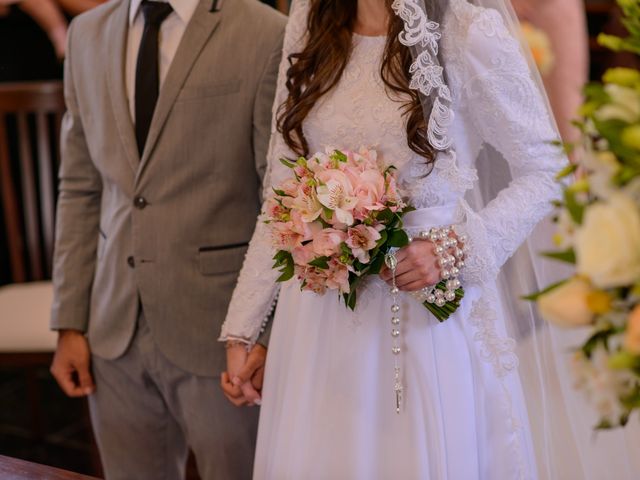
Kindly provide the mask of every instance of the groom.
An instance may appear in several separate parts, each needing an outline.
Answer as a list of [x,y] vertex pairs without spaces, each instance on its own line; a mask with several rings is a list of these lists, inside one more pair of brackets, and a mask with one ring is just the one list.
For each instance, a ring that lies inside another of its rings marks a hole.
[[[219,375],[225,368],[225,351],[216,340],[260,207],[260,184],[264,169],[285,18],[256,0],[113,0],[75,19],[70,30],[65,75],[65,95],[68,110],[62,125],[62,158],[54,274],[55,296],[51,326],[60,333],[52,372],[65,392],[72,396],[89,395],[92,420],[107,479],[182,479],[189,446],[195,453],[200,474],[205,479],[250,479],[258,411],[231,407],[221,393]],[[266,350],[258,345],[250,354],[251,365],[259,369]]]

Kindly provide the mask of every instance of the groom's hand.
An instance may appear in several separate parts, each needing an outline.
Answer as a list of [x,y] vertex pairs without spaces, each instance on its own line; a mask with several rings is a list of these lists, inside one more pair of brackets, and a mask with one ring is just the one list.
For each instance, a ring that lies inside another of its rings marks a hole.
[[52,374],[63,391],[70,397],[80,397],[89,395],[93,393],[95,389],[94,381],[90,372],[90,357],[91,357],[89,345],[85,335],[81,332],[73,330],[60,330],[58,338],[58,344],[50,370]]
[[261,401],[261,397],[259,391],[262,387],[262,382],[266,357],[266,348],[260,345],[255,345],[249,353],[243,344],[232,344],[227,347],[227,372],[222,373],[221,382],[221,386],[226,397],[236,406],[249,405],[260,405]]
[[[262,344],[256,344],[249,353],[246,363],[237,376],[242,385],[250,384],[254,391],[259,392],[262,390],[267,351],[267,350]],[[246,393],[250,392],[248,389]]]

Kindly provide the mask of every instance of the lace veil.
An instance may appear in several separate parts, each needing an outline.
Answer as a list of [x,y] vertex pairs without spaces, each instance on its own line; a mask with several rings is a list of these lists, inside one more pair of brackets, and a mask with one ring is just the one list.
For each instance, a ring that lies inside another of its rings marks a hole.
[[[553,226],[550,219],[545,219],[502,268],[498,276],[497,294],[507,322],[507,338],[515,339],[515,348],[537,454],[539,479],[626,479],[637,478],[640,471],[637,455],[633,455],[633,446],[640,444],[640,430],[637,425],[631,425],[625,430],[595,433],[592,428],[598,421],[592,408],[573,387],[573,377],[570,368],[571,349],[582,342],[581,333],[557,330],[540,319],[534,305],[521,300],[522,295],[536,291],[567,274],[555,263],[542,260],[539,252],[553,249],[551,242]],[[466,77],[456,65],[448,65],[441,50],[447,46],[447,29],[474,8],[486,9],[487,18],[499,16],[511,39],[520,39],[519,24],[510,3],[505,0],[394,0],[393,9],[403,20],[406,26],[399,40],[411,49],[414,58],[411,87],[420,92],[428,128],[428,137],[433,149],[444,152],[452,150],[462,140],[449,128],[454,120],[453,100],[460,90],[473,88],[474,79]],[[498,151],[486,145],[478,152],[475,164],[479,179],[466,194],[466,201],[475,212],[479,211],[515,178],[514,172]],[[531,78],[544,100],[549,118],[553,118],[543,85],[528,48],[520,45],[521,55],[528,63]],[[509,93],[512,102],[520,103],[523,111],[528,110],[526,86],[515,83]],[[468,101],[473,95],[465,95]]]

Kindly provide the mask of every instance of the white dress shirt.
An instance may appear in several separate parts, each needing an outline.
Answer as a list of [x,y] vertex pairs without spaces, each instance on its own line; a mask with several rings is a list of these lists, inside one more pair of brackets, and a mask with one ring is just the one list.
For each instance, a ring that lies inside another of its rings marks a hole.
[[[168,2],[174,10],[162,23],[159,35],[159,79],[161,88],[187,26],[200,0],[160,0],[156,0]],[[129,25],[127,43],[125,74],[126,88],[131,117],[135,124],[135,86],[137,58],[145,22],[141,7],[142,0],[131,0],[129,12]]]

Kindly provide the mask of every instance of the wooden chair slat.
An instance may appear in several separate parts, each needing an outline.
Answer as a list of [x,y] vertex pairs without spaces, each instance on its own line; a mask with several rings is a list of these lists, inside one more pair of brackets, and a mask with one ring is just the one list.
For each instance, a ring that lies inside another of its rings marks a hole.
[[55,204],[53,182],[53,161],[51,153],[51,148],[48,117],[46,113],[41,112],[36,113],[36,127],[39,173],[40,199],[40,204],[44,245],[44,256],[46,260],[46,275],[49,276],[51,272],[52,259],[54,236],[54,206]]
[[36,184],[34,170],[34,165],[27,118],[27,114],[23,112],[17,112],[17,122],[19,149],[19,156],[21,170],[24,224],[25,224],[27,245],[29,255],[30,271],[32,278],[36,280],[40,280],[44,278],[44,274],[42,266],[42,259],[39,233]]
[[27,276],[26,267],[24,263],[24,243],[20,225],[20,212],[14,183],[9,155],[9,149],[7,128],[5,116],[0,113],[0,190],[5,220],[5,226],[7,233],[11,274],[15,282],[23,282],[27,281]]

